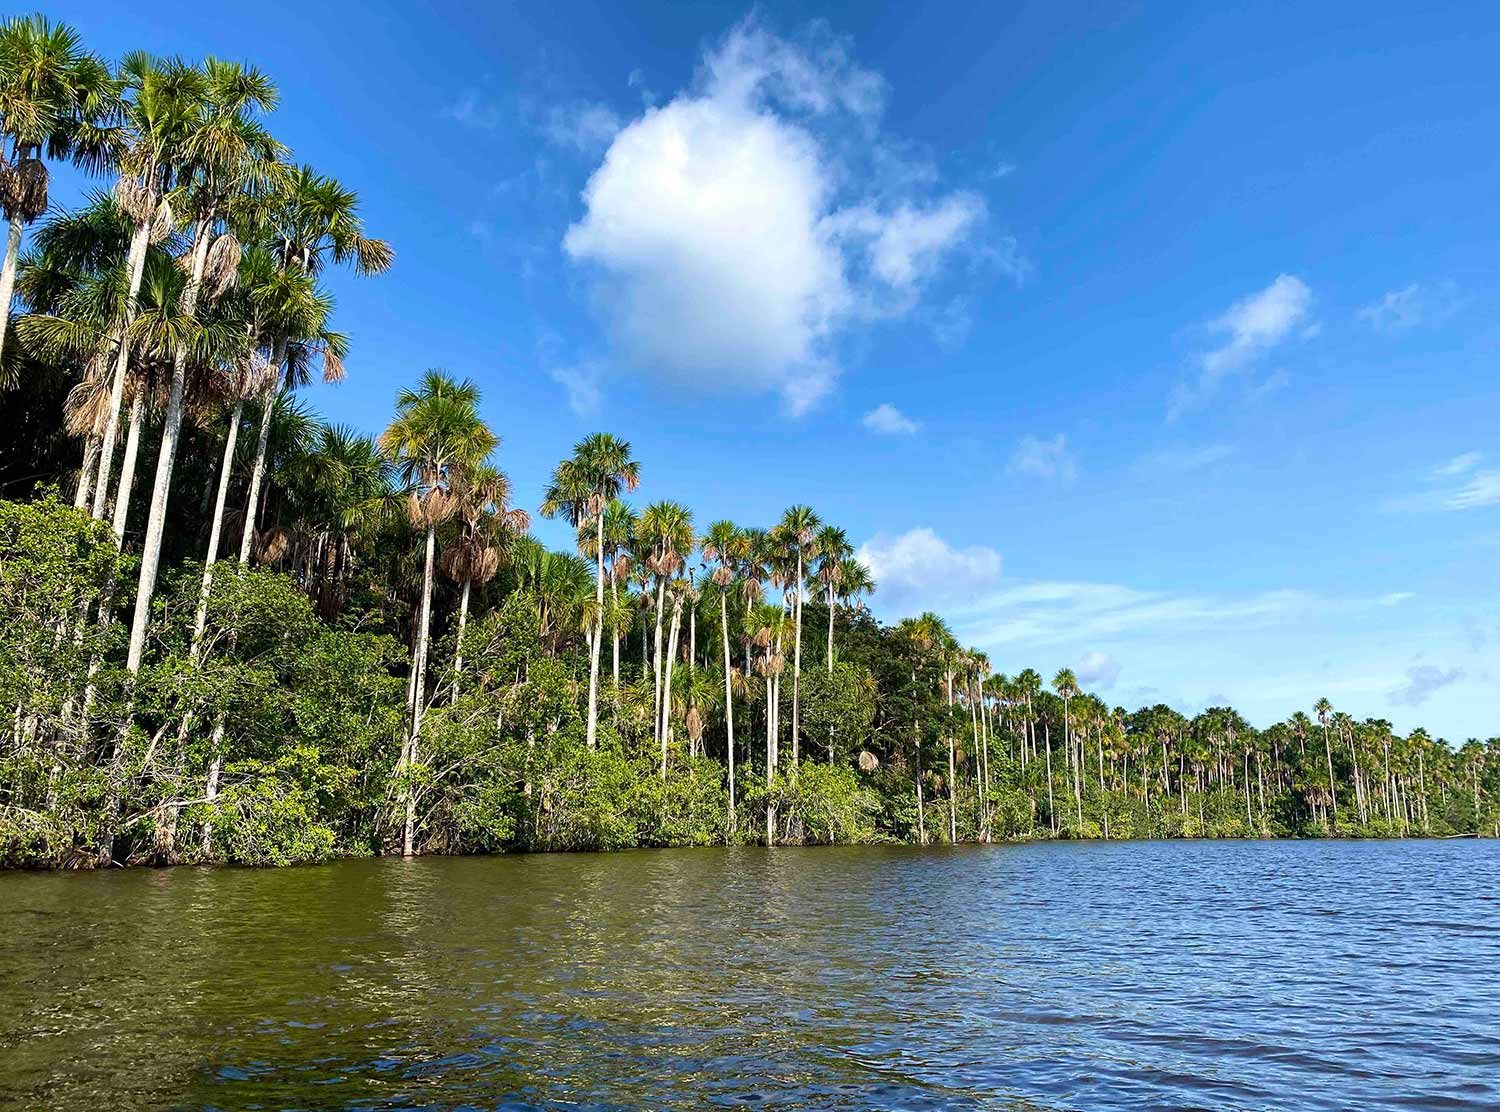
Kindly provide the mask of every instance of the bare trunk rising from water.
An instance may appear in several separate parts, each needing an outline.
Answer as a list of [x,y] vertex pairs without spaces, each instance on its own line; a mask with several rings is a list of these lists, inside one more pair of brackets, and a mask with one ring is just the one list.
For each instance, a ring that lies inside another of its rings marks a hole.
[[604,525],[604,514],[602,505],[596,517],[596,597],[595,630],[590,649],[590,673],[588,697],[586,739],[589,750],[596,749],[598,683],[604,627],[603,591],[604,587],[603,543]]
[[736,827],[735,800],[735,754],[732,685],[732,670],[730,660],[730,645],[727,621],[727,596],[722,589],[720,593],[721,609],[721,625],[723,654],[728,776],[728,818],[731,841]]
[[[413,693],[411,729],[406,758],[407,771],[414,767],[418,759],[419,734],[422,722],[426,667],[430,630],[431,602],[434,578],[435,548],[435,526],[429,525],[427,530],[422,601],[420,614],[416,657],[413,667]],[[406,792],[403,837],[403,857],[412,857],[414,850],[415,809],[416,805],[414,788],[408,787]]]

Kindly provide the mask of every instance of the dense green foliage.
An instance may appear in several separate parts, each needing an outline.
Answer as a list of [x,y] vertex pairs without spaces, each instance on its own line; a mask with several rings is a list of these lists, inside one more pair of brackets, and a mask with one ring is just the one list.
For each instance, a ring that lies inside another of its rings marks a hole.
[[[64,30],[33,18],[0,25],[0,205],[10,225],[0,350],[7,418],[1,463],[0,562],[0,865],[202,861],[279,864],[355,854],[611,848],[758,841],[782,843],[1209,836],[1494,834],[1500,826],[1500,739],[1453,746],[1319,707],[1261,731],[1225,707],[1189,719],[1162,705],[1128,712],[1078,690],[1072,674],[999,676],[930,614],[884,627],[861,602],[875,588],[844,534],[798,504],[768,529],[696,523],[690,508],[665,500],[634,508],[624,500],[648,479],[625,441],[595,433],[556,467],[538,511],[575,527],[578,553],[550,552],[528,536],[529,514],[513,506],[475,385],[432,370],[396,397],[392,421],[378,438],[319,422],[294,396],[316,365],[337,382],[349,349],[320,278],[330,262],[373,276],[392,265],[391,248],[363,233],[353,192],[291,161],[266,128],[276,90],[246,66],[129,57],[112,71]],[[24,254],[22,231],[47,213],[45,154],[115,177],[113,189],[37,223]]]

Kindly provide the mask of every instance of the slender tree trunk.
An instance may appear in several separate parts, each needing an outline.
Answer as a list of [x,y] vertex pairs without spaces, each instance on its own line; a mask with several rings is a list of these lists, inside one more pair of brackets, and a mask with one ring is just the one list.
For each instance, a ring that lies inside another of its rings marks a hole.
[[918,726],[914,721],[912,729],[913,735],[916,795],[918,834],[918,843],[924,847],[927,843],[925,828],[925,805],[923,796],[921,754],[921,740]]
[[1046,762],[1047,788],[1049,808],[1049,822],[1054,838],[1058,833],[1058,829],[1053,788],[1053,776],[1050,739],[1050,723],[1045,723],[1044,728],[1044,745]]
[[766,821],[767,847],[775,845],[776,808],[774,797],[769,794],[773,787],[778,760],[776,727],[773,713],[775,698],[774,688],[771,675],[768,668],[766,679],[767,712],[766,717],[767,728],[766,747],[766,779],[768,790]]
[[0,354],[2,354],[7,333],[17,269],[18,259],[24,224],[23,218],[18,213],[10,219],[8,236],[2,270],[0,270],[0,307],[4,311],[0,316]]
[[721,625],[724,675],[725,716],[726,724],[728,780],[728,817],[731,840],[736,828],[735,763],[735,753],[732,684],[732,674],[727,616],[727,599],[722,589],[720,593],[721,609]]
[[951,671],[947,675],[947,697],[949,713],[948,726],[948,769],[949,773],[948,794],[948,805],[950,821],[950,844],[957,844],[956,830],[956,744],[952,728],[952,712],[954,703],[953,692],[953,675]]
[[[616,690],[615,699],[617,712],[619,699],[618,689],[620,680],[621,641],[618,621],[612,621],[612,679]],[[615,575],[611,573],[610,578],[611,604],[612,618],[618,618],[618,587]]]
[[800,702],[800,682],[802,634],[803,580],[803,560],[801,546],[799,541],[797,564],[797,574],[795,604],[794,682],[793,687],[791,736],[792,767],[795,772],[799,766]]
[[679,594],[673,598],[673,611],[663,672],[663,687],[661,701],[660,742],[661,761],[660,768],[660,776],[664,780],[667,774],[668,760],[668,752],[671,730],[671,684],[680,628],[682,600]]
[[463,639],[467,624],[471,589],[471,579],[464,578],[460,601],[454,668],[455,672],[452,695],[452,701],[456,702],[459,696],[461,678],[464,666],[463,655]]
[[134,481],[145,420],[146,387],[143,382],[133,391],[127,434],[118,483],[110,511],[112,529],[118,543],[122,541],[127,526]]
[[[425,693],[425,676],[430,634],[431,603],[434,583],[435,543],[435,525],[428,524],[426,543],[422,600],[420,611],[416,658],[414,662],[412,717],[407,759],[408,771],[417,764],[420,729],[422,722]],[[409,786],[406,792],[403,837],[403,857],[412,857],[414,850],[415,810],[415,790]]]
[[130,351],[129,330],[135,317],[147,250],[149,246],[150,222],[138,224],[133,234],[128,261],[130,278],[111,386],[109,409],[104,431],[99,481],[96,485],[92,509],[93,519],[102,520],[106,512],[108,488],[122,407]]
[[588,748],[593,751],[597,746],[597,705],[598,683],[604,627],[604,607],[603,603],[604,575],[603,550],[604,513],[602,503],[596,518],[596,591],[595,631],[590,648],[590,677],[589,681],[586,738]]
[[73,507],[80,510],[89,504],[90,494],[95,485],[94,480],[100,459],[100,437],[95,433],[91,433],[86,439],[84,456],[80,469],[73,502]]
[[243,398],[235,403],[229,422],[218,482],[210,533],[201,582],[189,659],[196,665],[199,658],[219,546],[235,449],[243,410]]
[[662,714],[662,678],[663,670],[662,649],[662,625],[664,616],[665,596],[665,576],[659,576],[656,604],[654,642],[653,641],[654,713],[653,731],[659,744],[665,744],[660,735],[660,725]]
[[1333,821],[1337,822],[1337,813],[1338,809],[1337,794],[1331,755],[1331,744],[1326,724],[1323,729],[1325,741],[1325,750],[1330,786],[1330,795],[1332,802],[1332,809]]
[[278,337],[273,346],[272,361],[276,376],[261,399],[261,412],[255,459],[252,465],[238,562],[242,565],[248,563],[255,534],[261,489],[264,476],[270,428],[280,385],[281,367],[286,355],[287,343],[285,337]]
[[[180,436],[186,380],[188,352],[180,348],[174,358],[174,364],[151,503],[143,547],[137,594],[127,657],[127,669],[133,675],[140,672],[159,566],[171,480]],[[211,235],[211,220],[200,220],[196,230],[190,276],[181,296],[180,310],[184,316],[194,317]]]

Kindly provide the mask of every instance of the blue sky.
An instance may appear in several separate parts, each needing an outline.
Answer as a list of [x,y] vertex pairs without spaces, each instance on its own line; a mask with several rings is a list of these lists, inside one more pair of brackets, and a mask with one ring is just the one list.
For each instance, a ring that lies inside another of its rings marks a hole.
[[369,230],[393,241],[398,264],[380,280],[334,279],[340,325],[354,338],[347,382],[309,394],[327,417],[378,430],[398,388],[432,365],[478,380],[522,503],[535,505],[547,472],[579,435],[602,428],[631,439],[644,470],[641,499],[678,498],[709,519],[765,524],[799,501],[849,530],[882,581],[873,604],[884,618],[935,607],[1001,671],[1069,665],[1112,702],[1235,703],[1262,726],[1325,695],[1341,709],[1459,738],[1496,733],[1500,706],[1500,445],[1495,211],[1500,189],[1500,11],[1485,5],[1097,5],[1092,15],[1054,5],[492,4],[473,12],[375,4],[157,6],[150,25],[119,4],[52,5],[105,54],[131,49],[250,58],[275,77],[283,93],[275,131],[302,158],[360,191]]

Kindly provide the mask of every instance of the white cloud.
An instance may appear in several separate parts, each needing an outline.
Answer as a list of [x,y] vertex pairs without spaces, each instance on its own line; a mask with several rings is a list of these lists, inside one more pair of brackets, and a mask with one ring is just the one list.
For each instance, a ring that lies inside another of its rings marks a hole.
[[1203,352],[1196,358],[1197,374],[1192,380],[1178,384],[1169,400],[1168,417],[1173,419],[1208,402],[1217,392],[1226,377],[1245,371],[1300,327],[1305,338],[1317,334],[1307,322],[1312,300],[1311,290],[1303,281],[1292,275],[1282,274],[1266,288],[1236,303],[1208,327],[1225,338],[1219,346]]
[[568,257],[593,268],[596,298],[617,346],[631,365],[695,387],[778,391],[794,413],[804,411],[830,390],[839,373],[836,340],[861,321],[907,313],[942,263],[970,238],[985,209],[974,194],[923,195],[913,192],[849,198],[852,164],[884,147],[878,128],[886,90],[882,77],[853,63],[846,44],[817,25],[796,43],[771,35],[751,19],[736,26],[704,59],[694,86],[625,125],[616,135],[583,192],[585,212],[563,237]]
[[1074,670],[1077,678],[1082,686],[1106,690],[1112,688],[1117,680],[1122,666],[1110,655],[1097,651],[1090,651],[1078,662]]
[[1434,665],[1416,665],[1407,669],[1405,682],[1389,692],[1390,702],[1397,705],[1416,706],[1424,702],[1439,690],[1464,679],[1464,671],[1460,668],[1444,670]]
[[1377,331],[1391,335],[1407,332],[1424,324],[1438,323],[1449,318],[1462,308],[1463,300],[1455,283],[1448,281],[1433,286],[1414,282],[1400,289],[1388,291],[1381,297],[1358,310],[1357,316]]
[[861,420],[862,425],[870,431],[890,435],[910,435],[916,433],[920,427],[919,423],[906,415],[891,403],[883,403],[864,414]]
[[1002,562],[999,552],[984,546],[954,548],[929,528],[921,527],[893,537],[879,532],[859,548],[855,557],[870,570],[882,600],[899,609],[920,598],[923,607],[972,596],[973,592],[991,587],[1000,579]]
[[1065,434],[1059,433],[1050,439],[1042,439],[1029,435],[1023,437],[1012,454],[1008,467],[1010,473],[1069,482],[1076,478],[1077,470],[1076,459],[1068,448]]
[[554,105],[548,110],[542,123],[543,133],[554,145],[586,154],[595,154],[607,148],[621,129],[621,122],[614,111],[604,104],[580,102],[569,105]]
[[1380,605],[1388,607],[1396,606],[1414,597],[1414,593],[1407,591],[1399,591],[1385,594],[1378,599]]
[[1481,467],[1483,456],[1478,452],[1465,452],[1432,470],[1433,489],[1392,498],[1387,504],[1387,509],[1411,512],[1445,512],[1466,510],[1500,504],[1500,469]]

